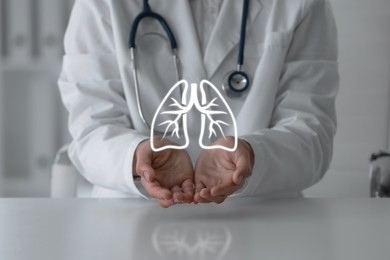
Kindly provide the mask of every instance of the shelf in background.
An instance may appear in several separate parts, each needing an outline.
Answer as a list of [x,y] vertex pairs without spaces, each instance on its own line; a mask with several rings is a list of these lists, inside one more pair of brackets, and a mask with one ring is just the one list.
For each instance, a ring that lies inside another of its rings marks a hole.
[[37,59],[15,60],[14,60],[3,58],[0,62],[0,72],[15,71],[23,71],[30,72],[43,71],[47,71],[53,73],[59,73],[61,68],[61,64],[62,64],[60,59],[46,60]]

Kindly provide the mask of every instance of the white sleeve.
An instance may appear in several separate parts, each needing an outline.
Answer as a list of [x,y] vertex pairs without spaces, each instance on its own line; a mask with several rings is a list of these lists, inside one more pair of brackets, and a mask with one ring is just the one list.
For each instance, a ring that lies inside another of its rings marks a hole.
[[286,57],[280,81],[270,128],[259,130],[252,134],[240,137],[251,144],[255,155],[255,164],[252,176],[248,180],[244,190],[237,196],[249,196],[269,194],[281,192],[298,192],[318,182],[326,172],[331,162],[333,146],[333,140],[336,129],[335,99],[339,86],[339,79],[337,57],[337,33],[332,10],[327,0],[320,0],[316,1],[304,1],[311,4],[294,32],[294,36]]
[[104,1],[88,1],[80,0],[75,3],[65,37],[65,53],[62,72],[58,82],[63,102],[69,113],[69,129],[73,139],[69,149],[69,155],[76,168],[93,184],[118,191],[136,194],[145,197],[137,188],[134,182],[132,173],[133,165],[133,155],[139,143],[149,137],[139,134],[133,129],[124,93],[116,56],[109,11]]

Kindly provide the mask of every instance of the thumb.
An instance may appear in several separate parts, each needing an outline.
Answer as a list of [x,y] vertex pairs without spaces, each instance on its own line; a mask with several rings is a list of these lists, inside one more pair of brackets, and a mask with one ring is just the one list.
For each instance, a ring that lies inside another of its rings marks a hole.
[[239,185],[242,184],[243,180],[247,178],[251,175],[251,170],[252,172],[250,160],[244,157],[242,157],[237,161],[236,165],[236,169],[234,173],[233,174],[233,182],[235,185]]
[[145,140],[140,143],[137,148],[134,155],[134,160],[133,165],[135,165],[135,171],[136,175],[141,177],[147,181],[149,182],[153,182],[155,177],[155,173],[153,168],[152,167],[152,160],[153,152],[150,148],[149,144],[151,140]]
[[146,164],[144,164],[140,166],[139,170],[137,170],[137,174],[142,178],[149,182],[153,182],[155,178],[155,173],[153,168]]
[[153,182],[155,178],[155,174],[154,170],[151,165],[151,160],[147,157],[145,158],[139,158],[136,163],[136,174],[149,182]]

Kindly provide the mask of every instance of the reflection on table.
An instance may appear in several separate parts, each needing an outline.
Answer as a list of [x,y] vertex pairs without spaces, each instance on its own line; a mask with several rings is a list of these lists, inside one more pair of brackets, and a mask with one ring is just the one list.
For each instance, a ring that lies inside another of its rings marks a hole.
[[0,200],[0,229],[3,233],[0,237],[0,259],[144,259],[179,260],[228,259],[290,259],[387,259],[387,239],[390,232],[389,218],[390,214],[390,200],[330,200],[322,199],[276,200],[261,201],[256,199],[232,200],[223,205],[177,206],[167,209],[161,209],[153,202],[146,202],[135,200],[45,200],[11,200]]

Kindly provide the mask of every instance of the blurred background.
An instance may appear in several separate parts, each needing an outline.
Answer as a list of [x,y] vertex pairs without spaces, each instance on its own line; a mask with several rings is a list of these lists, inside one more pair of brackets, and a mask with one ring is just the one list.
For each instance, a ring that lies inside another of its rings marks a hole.
[[63,52],[63,36],[74,0],[0,0],[0,48],[1,52],[0,63],[0,196],[11,197],[40,196],[49,196],[50,171],[57,149],[69,141],[66,125],[67,117],[66,112],[62,106],[56,82],[60,72]]
[[[0,197],[47,197],[50,193],[50,173],[56,151],[70,140],[67,130],[67,114],[62,105],[57,86],[57,81],[61,68],[63,49],[63,36],[74,0],[0,0]],[[335,141],[334,160],[328,173],[322,181],[305,192],[308,197],[369,197],[369,158],[372,152],[389,149],[390,119],[390,0],[331,0],[339,29],[341,87],[337,102],[339,127]]]

